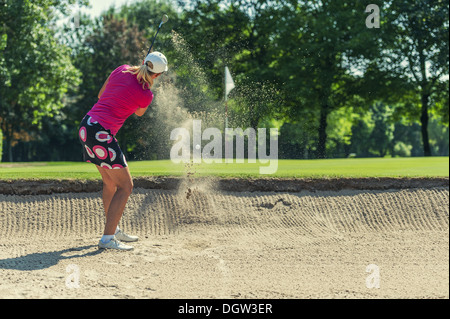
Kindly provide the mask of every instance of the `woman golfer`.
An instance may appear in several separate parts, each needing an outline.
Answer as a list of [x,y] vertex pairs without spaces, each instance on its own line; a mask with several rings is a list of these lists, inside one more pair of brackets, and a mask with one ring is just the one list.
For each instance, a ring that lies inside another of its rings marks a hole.
[[149,53],[141,66],[134,66],[122,65],[112,72],[99,92],[98,101],[87,114],[82,121],[79,130],[79,138],[83,148],[84,161],[95,164],[102,177],[103,183],[103,192],[102,197],[106,218],[106,222],[103,236],[99,242],[99,248],[108,248],[122,250],[130,250],[134,247],[122,243],[138,241],[138,237],[128,235],[118,228],[118,223],[121,218],[128,199],[132,192],[133,182],[128,167],[126,159],[115,136],[127,118],[133,114],[143,116],[153,99],[153,92],[149,89],[153,86],[153,81],[168,69],[166,56],[158,52]]

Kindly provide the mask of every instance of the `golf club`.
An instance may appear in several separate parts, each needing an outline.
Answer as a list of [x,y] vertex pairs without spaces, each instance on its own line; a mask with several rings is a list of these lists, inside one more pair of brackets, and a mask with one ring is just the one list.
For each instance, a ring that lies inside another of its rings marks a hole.
[[160,23],[157,31],[154,37],[150,47],[147,53],[147,55],[150,53],[152,48],[157,35],[158,35],[159,32],[163,24],[167,22],[169,18],[168,17],[166,14],[164,14]]

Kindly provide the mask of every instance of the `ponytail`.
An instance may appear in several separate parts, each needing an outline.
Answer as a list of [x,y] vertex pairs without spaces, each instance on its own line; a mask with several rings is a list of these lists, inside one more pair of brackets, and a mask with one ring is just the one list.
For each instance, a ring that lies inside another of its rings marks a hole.
[[152,62],[148,61],[147,63],[139,66],[132,66],[125,71],[121,71],[124,73],[130,73],[134,75],[136,75],[138,82],[143,86],[141,87],[145,90],[146,89],[146,85],[148,85],[148,89],[150,89],[153,85],[153,79],[151,75],[156,74],[149,70],[153,67]]

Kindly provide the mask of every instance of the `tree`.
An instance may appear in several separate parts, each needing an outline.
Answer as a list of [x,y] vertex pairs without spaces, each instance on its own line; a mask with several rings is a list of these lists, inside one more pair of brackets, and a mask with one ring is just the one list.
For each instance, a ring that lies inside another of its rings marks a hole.
[[[5,150],[4,155],[7,161],[13,161],[12,145],[14,133],[22,131],[29,132],[38,130],[43,117],[52,116],[63,107],[62,100],[69,87],[78,83],[79,74],[70,61],[69,51],[54,38],[55,33],[52,29],[52,21],[55,10],[65,10],[74,0],[59,1],[41,0],[32,2],[23,0],[17,1],[8,0],[0,6],[0,19],[3,23],[0,36],[0,126],[5,137]],[[78,3],[84,4],[85,0]]]
[[371,150],[375,151],[378,156],[383,157],[387,154],[390,148],[392,141],[394,138],[394,124],[389,120],[392,114],[392,110],[386,105],[382,103],[377,103],[371,106],[372,118],[374,122],[374,127],[370,135],[369,139],[370,139],[369,143]]
[[[435,0],[407,0],[391,0],[384,7],[386,24],[382,26],[386,54],[383,58],[387,63],[381,64],[388,70],[414,85],[417,98],[415,102],[409,104],[411,109],[407,111],[416,115],[420,119],[424,156],[432,156],[428,129],[430,117],[430,111],[441,104],[436,101],[443,98],[436,98],[441,94],[443,85],[448,87],[449,61],[449,1]],[[448,105],[443,113],[448,113]],[[443,79],[447,75],[447,80]]]
[[[6,48],[7,42],[7,35],[4,30],[4,26],[0,25],[0,53]],[[7,69],[5,63],[4,55],[0,54],[0,79],[4,73],[5,75],[7,71]],[[0,162],[2,161],[3,147],[3,134],[0,125]]]
[[0,130],[0,162],[1,162],[3,150],[3,134],[1,128]]
[[364,1],[340,1],[325,0],[321,1],[286,1],[275,22],[278,33],[272,45],[277,49],[272,66],[282,80],[286,91],[289,96],[286,100],[291,104],[289,113],[292,121],[297,120],[306,109],[312,112],[319,112],[317,129],[318,133],[316,156],[321,159],[326,157],[327,134],[328,118],[331,112],[339,108],[362,104],[360,96],[366,96],[366,105],[373,97],[359,90],[361,79],[355,72],[360,67],[364,73],[364,62],[377,56],[380,48],[375,32],[365,26],[365,8]]

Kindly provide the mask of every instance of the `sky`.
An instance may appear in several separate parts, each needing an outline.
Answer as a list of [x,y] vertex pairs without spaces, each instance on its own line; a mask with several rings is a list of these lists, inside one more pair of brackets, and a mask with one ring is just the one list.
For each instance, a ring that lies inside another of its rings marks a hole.
[[123,4],[130,3],[134,2],[134,0],[90,0],[90,7],[92,8],[83,8],[81,11],[89,14],[96,17],[100,15],[103,11],[105,11],[114,5],[115,7],[119,7],[123,5]]
[[59,26],[70,23],[75,23],[75,27],[77,27],[77,17],[79,17],[78,13],[80,12],[84,14],[87,14],[93,18],[98,17],[102,14],[101,13],[107,10],[112,6],[118,8],[125,4],[130,4],[138,0],[89,0],[90,4],[89,7],[83,6],[81,7],[77,5],[73,5],[69,7],[68,15],[62,17],[57,21],[57,25]]

